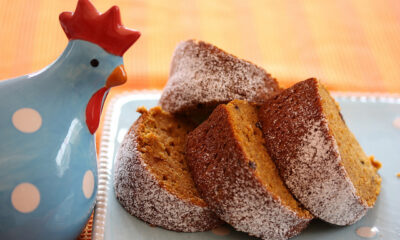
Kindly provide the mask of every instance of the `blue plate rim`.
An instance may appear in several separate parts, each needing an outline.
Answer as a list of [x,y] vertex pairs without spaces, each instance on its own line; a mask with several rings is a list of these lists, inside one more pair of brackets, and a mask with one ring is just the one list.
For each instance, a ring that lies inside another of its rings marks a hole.
[[[98,192],[96,200],[95,213],[93,218],[92,239],[99,240],[104,240],[104,235],[106,223],[107,205],[109,185],[112,177],[112,168],[114,149],[115,148],[113,139],[117,136],[117,125],[121,109],[123,105],[131,101],[152,100],[157,100],[161,97],[162,90],[135,90],[120,93],[111,99],[104,116],[102,135],[100,142],[98,160]],[[336,100],[345,101],[365,103],[377,103],[400,104],[400,94],[390,93],[362,92],[347,92],[329,91]]]

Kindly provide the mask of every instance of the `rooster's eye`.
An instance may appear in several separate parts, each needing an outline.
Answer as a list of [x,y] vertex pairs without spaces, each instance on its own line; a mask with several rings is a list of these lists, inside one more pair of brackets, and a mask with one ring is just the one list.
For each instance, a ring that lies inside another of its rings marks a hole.
[[93,67],[97,67],[99,65],[99,61],[96,59],[92,59],[90,62],[91,66]]

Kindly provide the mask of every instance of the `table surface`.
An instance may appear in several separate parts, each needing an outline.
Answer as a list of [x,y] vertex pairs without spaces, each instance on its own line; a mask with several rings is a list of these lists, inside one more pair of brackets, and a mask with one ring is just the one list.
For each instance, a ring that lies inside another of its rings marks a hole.
[[[125,85],[112,90],[107,101],[120,92],[135,89],[161,89],[167,81],[170,61],[174,48],[179,41],[194,38],[212,43],[241,58],[247,59],[264,68],[276,78],[284,88],[298,81],[311,77],[318,77],[330,90],[341,91],[400,93],[400,69],[397,64],[400,60],[400,2],[396,0],[375,1],[353,0],[322,1],[316,0],[300,0],[274,1],[254,0],[250,1],[232,0],[210,1],[194,0],[190,1],[182,0],[163,1],[159,0],[92,0],[98,10],[104,12],[112,5],[119,5],[121,12],[122,22],[128,27],[140,30],[142,35],[138,41],[124,56],[125,65],[128,75],[128,81]],[[59,24],[58,15],[63,11],[74,11],[77,1],[47,0],[16,0],[14,1],[0,1],[0,79],[7,79],[39,70],[53,61],[61,54],[67,43],[67,39]]]

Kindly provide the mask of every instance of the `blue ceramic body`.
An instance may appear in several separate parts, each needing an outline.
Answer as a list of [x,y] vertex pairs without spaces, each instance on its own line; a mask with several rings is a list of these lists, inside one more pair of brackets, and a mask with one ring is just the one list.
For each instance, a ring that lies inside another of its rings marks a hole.
[[[115,68],[123,63],[122,58],[108,53],[98,46],[90,42],[79,40],[71,40],[62,55],[52,64],[46,68],[36,73],[0,82],[0,239],[73,239],[77,237],[88,219],[94,207],[97,190],[97,168],[95,142],[94,136],[90,133],[86,124],[85,110],[89,100],[94,93],[104,86],[107,78]],[[22,183],[29,183],[36,187],[40,194],[40,201],[38,205],[33,211],[25,213],[17,210],[12,201],[12,195],[15,188]],[[40,114],[42,122],[40,127],[36,132],[26,133],[18,130],[12,120],[13,114],[21,108],[32,108]],[[94,190],[90,196],[85,196],[83,189],[84,176],[89,170],[94,178]],[[92,59],[97,59],[100,64],[94,68],[90,63]]]

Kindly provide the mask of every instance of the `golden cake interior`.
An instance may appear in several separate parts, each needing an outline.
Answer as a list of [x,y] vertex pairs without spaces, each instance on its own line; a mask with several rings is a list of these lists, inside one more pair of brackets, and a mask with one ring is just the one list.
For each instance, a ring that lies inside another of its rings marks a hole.
[[262,183],[275,197],[280,199],[283,204],[296,212],[299,216],[307,218],[312,218],[312,215],[297,202],[288,190],[279,175],[278,169],[273,161],[268,154],[264,145],[265,141],[262,135],[261,124],[258,122],[257,107],[242,100],[234,100],[225,106],[229,113],[230,120],[233,124],[234,132],[244,150],[249,166],[254,169],[257,176]]
[[380,187],[381,179],[377,172],[380,166],[374,161],[373,157],[367,157],[367,156],[356,139],[343,120],[338,105],[325,88],[320,84],[318,84],[318,90],[321,97],[322,106],[324,115],[327,117],[330,131],[335,138],[338,145],[339,150],[343,166],[355,187],[357,193],[369,206],[373,206],[380,191]]
[[182,199],[188,200],[197,205],[202,206],[206,206],[205,202],[201,199],[194,184],[185,159],[185,146],[187,134],[194,129],[194,125],[185,118],[176,117],[164,111],[158,106],[147,111],[144,107],[137,110],[142,114],[137,133],[138,145],[138,149],[142,154],[143,159],[151,173],[156,177],[161,186],[165,188],[170,192]]

